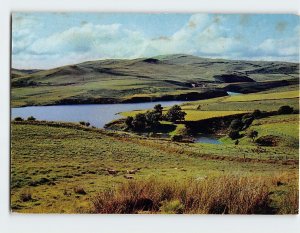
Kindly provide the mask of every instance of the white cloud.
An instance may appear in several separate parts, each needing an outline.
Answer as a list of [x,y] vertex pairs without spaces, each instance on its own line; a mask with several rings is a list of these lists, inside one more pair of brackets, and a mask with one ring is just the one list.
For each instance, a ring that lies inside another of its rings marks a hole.
[[46,68],[76,63],[88,60],[107,58],[133,58],[149,56],[154,56],[163,54],[184,53],[207,57],[218,57],[232,59],[269,60],[278,60],[293,61],[298,60],[299,52],[299,26],[295,28],[294,36],[289,38],[264,38],[256,44],[247,42],[247,40],[242,40],[239,30],[235,30],[229,26],[225,16],[217,16],[202,14],[196,14],[191,16],[188,22],[181,28],[170,36],[163,36],[156,38],[149,38],[139,31],[130,30],[121,24],[99,25],[88,23],[83,24],[77,27],[72,27],[62,32],[39,38],[33,33],[37,23],[34,18],[20,18],[13,19],[13,66],[33,68]]

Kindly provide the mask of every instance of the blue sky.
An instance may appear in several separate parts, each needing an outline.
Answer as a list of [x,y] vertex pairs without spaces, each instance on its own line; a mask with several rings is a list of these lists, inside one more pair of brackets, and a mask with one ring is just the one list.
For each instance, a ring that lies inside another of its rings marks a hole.
[[251,60],[275,60],[299,62],[299,39],[300,33],[299,16],[289,15],[259,14],[255,15],[239,14],[234,15],[216,14],[175,14],[109,13],[25,13],[12,13],[12,66],[16,68],[49,68],[91,60],[114,58],[122,59],[154,56],[166,54],[183,53],[204,57]]

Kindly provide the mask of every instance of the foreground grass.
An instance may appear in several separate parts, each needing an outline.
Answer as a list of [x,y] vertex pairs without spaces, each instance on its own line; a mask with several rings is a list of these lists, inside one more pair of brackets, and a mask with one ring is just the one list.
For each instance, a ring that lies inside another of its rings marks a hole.
[[[52,124],[45,122],[25,123],[12,123],[11,176],[11,207],[13,212],[32,213],[88,213],[95,212],[95,198],[107,189],[113,190],[123,184],[128,182],[128,179],[138,182],[142,182],[152,179],[158,179],[170,184],[177,180],[183,188],[192,181],[206,179],[210,181],[226,176],[234,176],[238,179],[245,177],[250,179],[254,176],[266,181],[273,177],[279,177],[277,181],[268,187],[270,206],[276,209],[276,213],[294,213],[294,206],[287,205],[290,210],[284,210],[284,203],[290,199],[288,193],[292,193],[293,189],[298,190],[298,149],[267,148],[262,152],[257,152],[255,146],[213,145],[176,143],[165,140],[149,139],[128,134],[108,133],[104,131],[71,124]],[[289,161],[276,159],[279,153],[289,154]],[[169,203],[165,205],[161,211],[167,211]],[[186,205],[179,199],[180,205]],[[174,201],[166,199],[166,203]],[[208,182],[208,188],[212,188]]]
[[[143,213],[147,212],[152,213],[183,214],[273,214],[279,211],[274,207],[272,207],[270,194],[273,187],[283,181],[282,177],[259,177],[255,176],[247,177],[232,175],[226,175],[217,178],[205,177],[183,181],[176,181],[152,180],[127,182],[114,189],[107,190],[100,193],[93,199],[94,209],[94,213],[109,213],[130,214]],[[279,213],[290,214],[298,213],[298,194],[295,189],[289,189],[283,200],[280,201],[290,209],[281,209]],[[285,179],[290,179],[286,176]]]

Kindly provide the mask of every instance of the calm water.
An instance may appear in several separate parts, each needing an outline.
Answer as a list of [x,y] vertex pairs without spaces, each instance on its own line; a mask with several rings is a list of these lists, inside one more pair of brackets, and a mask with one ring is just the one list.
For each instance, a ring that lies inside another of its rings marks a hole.
[[227,94],[230,96],[241,95],[243,93],[233,92],[229,92],[228,90]]
[[215,135],[206,135],[202,134],[200,135],[195,137],[196,140],[194,141],[197,142],[212,144],[221,144],[221,143]]
[[164,101],[160,102],[135,103],[125,104],[102,104],[80,105],[69,105],[47,106],[37,106],[16,108],[12,108],[12,118],[19,117],[26,118],[30,116],[34,116],[38,120],[58,121],[69,122],[77,122],[81,121],[90,122],[91,126],[103,128],[105,124],[113,120],[117,119],[122,117],[118,113],[127,111],[149,109],[153,108],[156,104],[160,104],[165,107],[183,103],[185,101]]

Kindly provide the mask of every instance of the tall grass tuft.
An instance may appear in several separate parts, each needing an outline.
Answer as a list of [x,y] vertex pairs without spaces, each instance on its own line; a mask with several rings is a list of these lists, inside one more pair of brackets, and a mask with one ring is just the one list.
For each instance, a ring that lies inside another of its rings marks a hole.
[[122,214],[151,213],[181,213],[188,214],[192,213],[203,214],[273,214],[273,209],[269,206],[270,202],[269,194],[271,182],[266,183],[266,180],[259,177],[240,177],[233,175],[229,175],[216,178],[193,179],[186,181],[171,181],[150,179],[146,181],[128,181],[115,188],[100,193],[93,198],[94,213],[115,213]]

